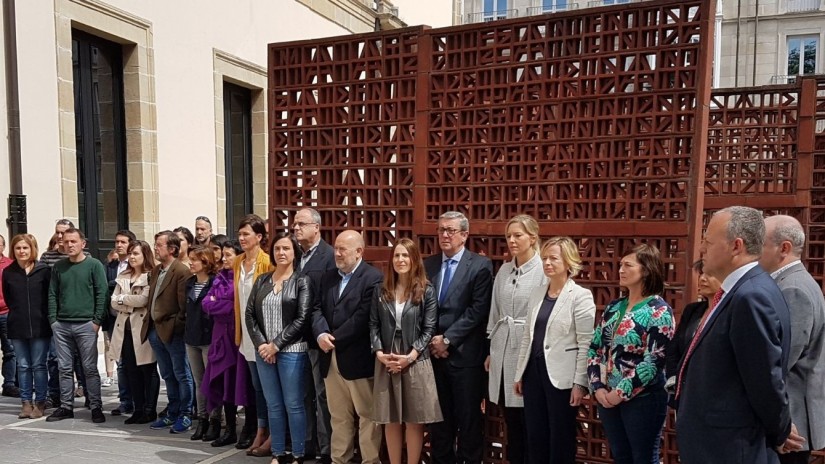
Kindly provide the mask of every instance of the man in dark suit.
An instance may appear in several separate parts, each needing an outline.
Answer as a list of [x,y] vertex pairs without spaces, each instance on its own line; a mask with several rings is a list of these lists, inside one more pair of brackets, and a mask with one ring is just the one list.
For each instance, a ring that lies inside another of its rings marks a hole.
[[354,438],[358,433],[362,464],[380,464],[379,453],[381,441],[381,427],[372,421],[374,356],[371,351],[368,322],[373,293],[376,286],[382,282],[383,276],[380,271],[361,260],[365,245],[362,235],[347,229],[336,238],[334,250],[336,270],[324,274],[318,286],[320,293],[316,299],[313,315],[313,333],[323,354],[320,364],[321,372],[324,377],[332,425],[331,446],[332,461],[337,464],[349,464],[354,452]]
[[[128,230],[119,230],[115,236],[113,252],[116,256],[106,264],[106,275],[108,282],[107,309],[102,328],[109,340],[111,340],[116,314],[111,308],[111,297],[116,285],[116,277],[127,268],[127,252],[129,243],[137,239],[135,234]],[[115,360],[117,368],[118,395],[120,402],[119,406],[111,411],[111,415],[132,414],[134,409],[128,386],[128,381],[120,360]],[[110,372],[106,372],[108,382],[104,380],[103,386],[111,386]]]
[[[330,453],[330,419],[324,382],[320,367],[320,351],[313,337],[306,337],[310,340],[308,352],[310,361],[307,374],[305,407],[307,412],[307,456],[314,456],[313,449],[319,453],[318,464],[327,464],[331,462]],[[314,290],[313,295],[318,296],[318,288],[324,274],[331,271],[336,271],[333,248],[320,237],[321,215],[313,208],[303,208],[296,213],[291,228],[303,251],[299,266],[301,272],[311,278]]]
[[444,421],[430,425],[433,464],[481,463],[483,448],[482,416],[480,408],[486,386],[483,364],[487,353],[486,338],[486,326],[490,308],[493,282],[491,261],[464,248],[469,232],[469,221],[460,212],[446,212],[440,216],[438,223],[438,239],[442,253],[431,256],[424,261],[428,278],[436,288],[439,304],[439,318],[437,332],[430,344],[436,384]]
[[766,237],[760,264],[775,280],[789,306],[791,325],[791,343],[787,384],[791,418],[806,441],[801,451],[780,454],[779,459],[782,464],[809,463],[811,451],[825,447],[825,301],[822,290],[800,261],[805,243],[805,233],[800,223],[794,217],[779,215],[766,218]]
[[677,381],[676,398],[678,402],[677,437],[681,461],[686,464],[732,463],[760,464],[779,461],[773,449],[786,445],[792,430],[785,380],[790,339],[790,319],[787,305],[775,281],[756,263],[762,251],[765,229],[762,214],[755,209],[737,206],[723,209],[714,214],[709,224],[700,250],[704,257],[704,272],[722,281],[722,286],[715,296],[683,357]]
[[[152,323],[147,333],[142,333],[142,340],[148,339],[156,355],[159,371],[166,384],[168,403],[168,414],[151,424],[150,428],[157,430],[167,428],[173,433],[184,433],[191,428],[191,417],[193,401],[193,379],[187,359],[185,343],[183,338],[185,326],[186,304],[185,290],[187,280],[192,275],[187,266],[177,259],[180,249],[180,240],[174,232],[164,231],[155,235],[155,253],[159,263],[151,272],[149,280],[149,307]],[[148,323],[143,329],[147,330]]]

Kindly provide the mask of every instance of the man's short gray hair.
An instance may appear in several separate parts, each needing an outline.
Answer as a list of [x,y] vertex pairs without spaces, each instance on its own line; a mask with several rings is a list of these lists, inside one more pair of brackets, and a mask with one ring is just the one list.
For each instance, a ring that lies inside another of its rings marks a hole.
[[445,219],[448,220],[458,219],[460,231],[465,232],[469,232],[469,221],[463,213],[455,211],[448,211],[440,215],[439,220]]
[[724,213],[728,213],[730,216],[727,227],[727,237],[728,241],[733,241],[738,238],[742,239],[743,243],[748,254],[754,256],[761,256],[765,235],[766,228],[763,216],[761,212],[753,208],[741,206],[731,206],[718,211],[714,215]]
[[772,217],[776,223],[772,236],[767,238],[771,240],[777,246],[786,241],[790,242],[792,246],[792,254],[797,257],[801,256],[803,252],[805,243],[805,232],[798,220],[790,216],[782,215]]
[[322,224],[322,220],[320,214],[316,209],[308,207],[305,207],[301,209],[307,211],[310,215],[313,222],[319,225],[319,228]]

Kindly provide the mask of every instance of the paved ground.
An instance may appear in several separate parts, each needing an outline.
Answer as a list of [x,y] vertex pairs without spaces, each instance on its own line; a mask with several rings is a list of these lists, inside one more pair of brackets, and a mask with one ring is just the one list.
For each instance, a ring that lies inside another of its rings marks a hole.
[[[0,463],[24,464],[29,463],[81,463],[85,464],[102,463],[220,463],[224,464],[241,463],[270,463],[268,458],[247,457],[244,452],[233,447],[215,448],[201,441],[194,442],[189,439],[191,434],[173,435],[166,430],[160,431],[149,430],[148,425],[127,425],[123,423],[127,416],[112,417],[108,412],[117,405],[117,385],[103,388],[103,398],[107,421],[102,424],[92,424],[90,411],[83,407],[81,398],[75,401],[75,418],[51,423],[45,422],[45,418],[24,420],[16,419],[20,409],[19,399],[0,397]],[[165,389],[161,388],[159,408],[165,407]],[[101,359],[100,373],[104,372]]]

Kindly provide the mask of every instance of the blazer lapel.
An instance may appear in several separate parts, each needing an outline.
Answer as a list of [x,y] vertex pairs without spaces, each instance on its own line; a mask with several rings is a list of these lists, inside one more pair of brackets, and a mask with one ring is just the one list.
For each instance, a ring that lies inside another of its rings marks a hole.
[[[172,279],[171,277],[174,272],[174,260],[165,273],[163,280],[158,287],[155,294],[159,295],[165,290],[169,283]],[[158,274],[159,276],[163,265],[159,265],[157,269]]]
[[737,282],[731,290],[731,291],[726,294],[716,309],[710,308],[708,310],[713,312],[706,321],[698,339],[696,343],[697,348],[700,343],[701,343],[716,321],[722,312],[726,311],[733,297],[739,288],[743,283],[764,271],[762,268],[757,265],[744,274]]
[[[472,257],[468,249],[464,253],[460,262],[456,265],[455,272],[452,276],[450,281],[450,285],[444,298],[444,301],[448,299],[458,286],[462,285],[463,281],[467,274],[471,263]],[[440,284],[439,287],[437,296],[441,294]],[[443,281],[443,278],[438,280]]]
[[562,314],[571,310],[572,301],[570,295],[572,288],[572,280],[568,279],[558,297],[547,323],[548,329],[551,325],[551,322]]

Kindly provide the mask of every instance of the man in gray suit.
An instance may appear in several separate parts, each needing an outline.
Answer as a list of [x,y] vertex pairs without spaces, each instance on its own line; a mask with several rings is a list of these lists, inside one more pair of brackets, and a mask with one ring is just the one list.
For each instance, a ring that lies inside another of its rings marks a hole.
[[766,219],[766,237],[759,263],[777,283],[789,307],[791,322],[791,344],[788,367],[787,385],[792,421],[797,427],[800,435],[807,440],[802,451],[780,454],[780,463],[785,464],[808,463],[811,451],[825,447],[825,369],[825,301],[822,290],[800,261],[805,242],[804,229],[794,217],[778,215]]

